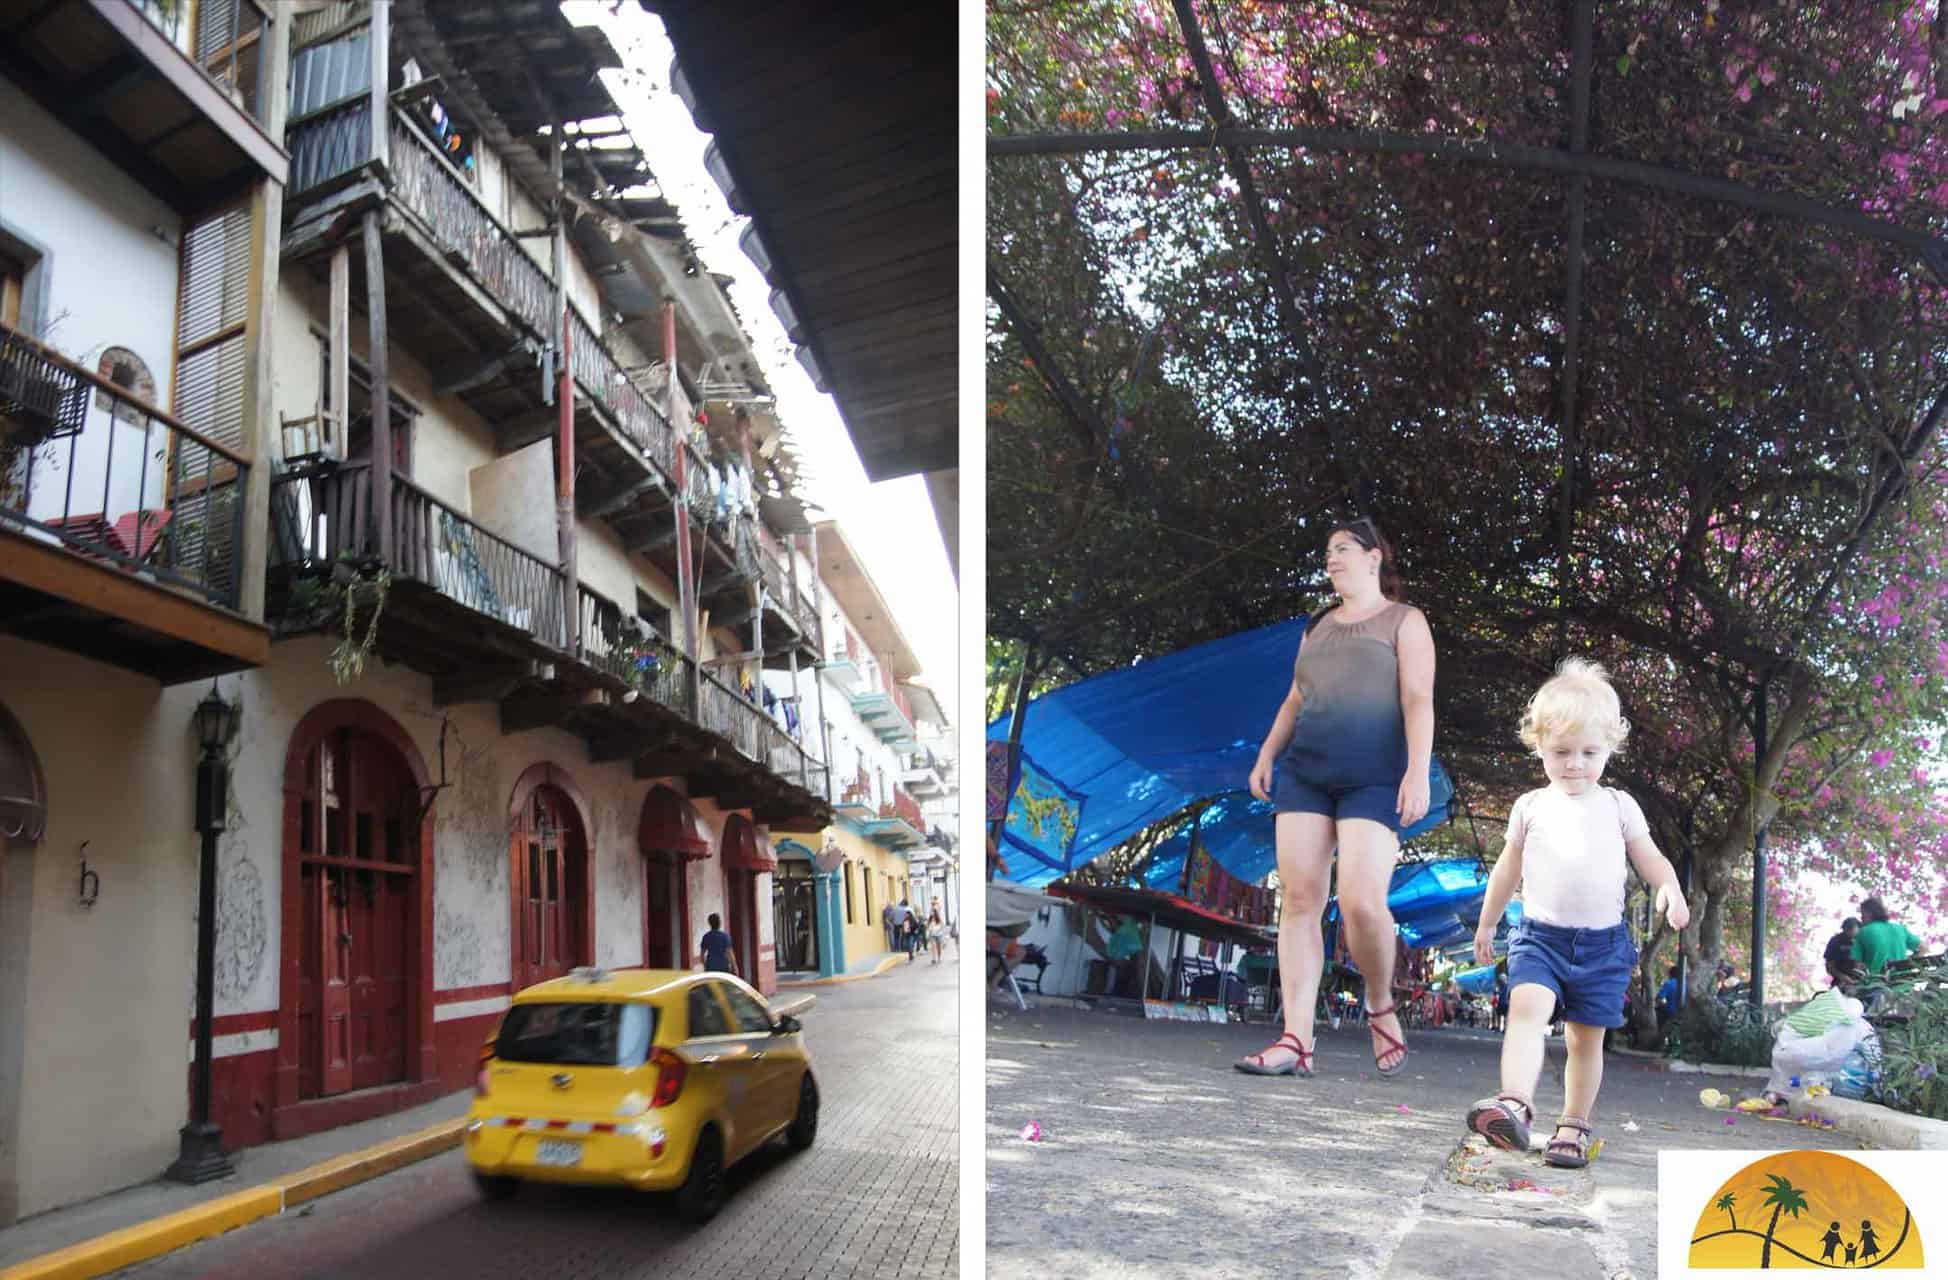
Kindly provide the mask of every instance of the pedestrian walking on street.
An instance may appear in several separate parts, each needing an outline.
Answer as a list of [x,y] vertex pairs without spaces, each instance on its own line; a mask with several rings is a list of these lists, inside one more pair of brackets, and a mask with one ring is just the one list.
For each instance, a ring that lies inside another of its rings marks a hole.
[[903,922],[902,942],[909,964],[914,962],[923,942],[923,927],[916,912],[909,910]]
[[1282,897],[1278,944],[1284,1031],[1275,1044],[1234,1064],[1238,1070],[1259,1075],[1311,1075],[1317,993],[1325,963],[1321,923],[1338,848],[1338,901],[1350,949],[1364,977],[1376,1069],[1385,1077],[1403,1069],[1408,1053],[1394,1002],[1373,1009],[1371,1001],[1388,999],[1394,976],[1395,929],[1386,901],[1401,833],[1429,810],[1435,652],[1431,631],[1421,610],[1400,601],[1393,551],[1371,519],[1362,517],[1333,524],[1325,551],[1326,571],[1338,603],[1309,620],[1295,660],[1294,676],[1249,777],[1251,794],[1274,803],[1276,862]]
[[889,953],[897,949],[898,944],[897,935],[898,914],[895,905],[889,900],[882,910],[882,924],[887,944],[886,948]]
[[702,936],[699,949],[703,957],[705,970],[711,972],[727,972],[737,976],[738,971],[733,942],[729,934],[722,930],[720,916],[714,912],[707,916],[708,931]]
[[939,908],[936,906],[931,910],[927,927],[927,936],[932,958],[931,963],[937,966],[944,958],[945,928]]
[[1624,998],[1638,956],[1623,915],[1628,869],[1632,866],[1655,893],[1655,905],[1675,932],[1688,924],[1689,913],[1673,867],[1655,845],[1640,806],[1628,794],[1599,785],[1603,769],[1630,729],[1603,668],[1593,663],[1569,658],[1533,698],[1519,730],[1522,742],[1538,753],[1550,786],[1521,795],[1509,813],[1505,846],[1489,878],[1474,950],[1481,964],[1493,957],[1494,926],[1519,883],[1524,897],[1524,917],[1510,941],[1508,955],[1511,1001],[1501,1060],[1501,1092],[1470,1107],[1466,1126],[1504,1149],[1527,1152],[1534,1115],[1533,1096],[1544,1058],[1543,1034],[1553,1009],[1560,1004],[1566,1032],[1565,1109],[1544,1152],[1548,1164],[1576,1169],[1588,1164],[1593,1108],[1601,1079],[1604,1029],[1622,1025]]

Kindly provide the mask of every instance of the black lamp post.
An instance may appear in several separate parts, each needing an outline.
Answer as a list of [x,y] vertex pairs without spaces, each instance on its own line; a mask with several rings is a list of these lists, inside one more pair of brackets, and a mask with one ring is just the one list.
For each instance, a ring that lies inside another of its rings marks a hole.
[[196,828],[202,836],[200,863],[196,988],[196,1037],[190,1120],[180,1131],[179,1156],[166,1173],[170,1179],[193,1184],[229,1176],[234,1169],[221,1147],[221,1127],[210,1120],[215,906],[217,838],[224,828],[227,809],[228,766],[223,750],[236,728],[237,710],[221,698],[214,683],[210,692],[195,708],[194,719],[201,750],[197,773]]

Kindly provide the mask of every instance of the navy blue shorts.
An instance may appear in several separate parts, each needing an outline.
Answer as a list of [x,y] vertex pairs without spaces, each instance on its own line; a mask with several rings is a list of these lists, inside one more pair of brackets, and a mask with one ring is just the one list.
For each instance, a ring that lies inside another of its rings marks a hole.
[[1567,928],[1526,918],[1514,931],[1508,949],[1508,981],[1511,989],[1526,983],[1543,986],[1558,995],[1566,1021],[1597,1027],[1624,1026],[1623,1009],[1625,993],[1639,954],[1624,923],[1601,929]]
[[1320,786],[1295,777],[1294,770],[1282,766],[1278,771],[1273,792],[1275,813],[1295,812],[1323,814],[1337,821],[1352,818],[1363,818],[1379,823],[1397,836],[1401,830],[1397,812],[1399,784],[1346,786]]

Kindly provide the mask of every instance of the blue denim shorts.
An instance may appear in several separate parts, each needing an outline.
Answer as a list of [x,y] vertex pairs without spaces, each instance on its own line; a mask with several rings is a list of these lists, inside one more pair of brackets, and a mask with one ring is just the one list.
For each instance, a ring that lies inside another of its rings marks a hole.
[[1273,793],[1274,808],[1276,813],[1297,812],[1322,814],[1337,821],[1352,818],[1363,818],[1380,824],[1397,836],[1401,830],[1397,811],[1399,784],[1352,786],[1321,786],[1293,777],[1290,770],[1281,768],[1278,772]]
[[1526,983],[1543,986],[1558,995],[1566,1021],[1597,1027],[1622,1027],[1625,993],[1639,954],[1625,922],[1603,929],[1567,928],[1526,918],[1514,931],[1508,949],[1508,981],[1511,989]]

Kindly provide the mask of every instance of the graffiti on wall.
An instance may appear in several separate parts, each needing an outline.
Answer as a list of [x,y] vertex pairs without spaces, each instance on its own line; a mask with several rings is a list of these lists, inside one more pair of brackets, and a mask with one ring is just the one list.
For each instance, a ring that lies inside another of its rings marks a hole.
[[220,1005],[244,1005],[265,969],[269,947],[268,905],[262,875],[234,831],[223,843],[228,864],[217,884],[217,919],[213,981],[215,997]]

